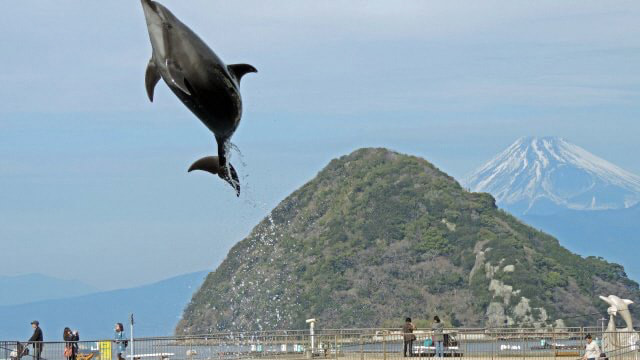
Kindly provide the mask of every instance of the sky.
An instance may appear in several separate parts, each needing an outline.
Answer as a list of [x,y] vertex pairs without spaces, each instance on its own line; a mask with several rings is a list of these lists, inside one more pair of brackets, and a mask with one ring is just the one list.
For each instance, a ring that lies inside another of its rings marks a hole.
[[205,173],[186,173],[192,161],[215,152],[215,142],[210,132],[182,105],[161,81],[151,104],[144,89],[144,73],[151,51],[142,9],[138,0],[0,1],[0,223],[0,276],[37,272],[66,279],[78,279],[103,289],[134,286],[188,272],[214,268],[236,244],[282,199],[310,179],[332,159],[362,147],[385,147],[423,157],[459,179],[522,136],[560,136],[638,175],[640,146],[640,1],[562,1],[313,1],[309,0],[257,1],[166,0],[161,2],[202,37],[226,63],[250,63],[260,71],[242,78],[244,116],[232,140],[239,150],[230,159],[242,176],[243,194],[237,199],[229,185]]

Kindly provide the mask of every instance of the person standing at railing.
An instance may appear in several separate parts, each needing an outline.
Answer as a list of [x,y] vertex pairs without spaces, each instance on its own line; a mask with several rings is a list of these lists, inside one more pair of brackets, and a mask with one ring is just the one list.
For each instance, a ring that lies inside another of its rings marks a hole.
[[407,357],[407,349],[409,349],[409,356],[412,357],[414,356],[413,351],[413,341],[417,339],[413,332],[416,328],[412,322],[411,318],[407,317],[403,326],[402,327],[404,343],[404,357]]
[[77,331],[73,332],[69,327],[65,327],[63,334],[63,340],[65,341],[65,345],[64,356],[69,360],[76,360],[78,348],[79,335]]
[[436,314],[433,319],[432,327],[431,327],[433,334],[432,336],[435,347],[435,353],[436,357],[440,358],[444,358],[444,332],[443,334],[444,325]]
[[128,342],[125,335],[124,331],[124,327],[122,323],[117,323],[115,326],[115,335],[114,337],[116,346],[117,360],[124,360],[124,356]]
[[584,360],[595,360],[599,358],[601,353],[600,349],[595,341],[593,341],[591,334],[587,334],[586,338],[585,336],[586,342],[585,353],[583,357],[581,358]]
[[28,343],[32,345],[34,351],[33,356],[34,360],[39,360],[42,352],[43,346],[43,333],[39,325],[39,321],[35,320],[31,322],[33,330],[34,328],[34,333],[28,341]]

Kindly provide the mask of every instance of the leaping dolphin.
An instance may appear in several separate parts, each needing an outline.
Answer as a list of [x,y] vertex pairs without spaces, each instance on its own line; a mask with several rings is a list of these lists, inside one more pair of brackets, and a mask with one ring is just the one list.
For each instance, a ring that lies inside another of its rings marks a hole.
[[243,75],[257,71],[253,66],[246,64],[225,65],[221,59],[188,27],[173,15],[167,8],[155,1],[149,0],[141,0],[152,48],[152,55],[147,66],[145,77],[146,90],[149,98],[153,103],[154,88],[161,77],[173,92],[214,134],[216,139],[218,156],[208,156],[195,161],[187,171],[202,170],[217,175],[232,185],[238,197],[240,193],[239,179],[235,169],[227,160],[227,143],[237,128],[242,114],[242,103],[240,91],[240,81]]

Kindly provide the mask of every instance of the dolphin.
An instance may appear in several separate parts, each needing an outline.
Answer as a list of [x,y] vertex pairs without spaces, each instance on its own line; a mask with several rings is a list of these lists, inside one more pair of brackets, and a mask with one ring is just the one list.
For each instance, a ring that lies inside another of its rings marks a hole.
[[161,77],[178,98],[191,110],[214,135],[217,143],[217,156],[208,156],[195,161],[187,171],[202,170],[217,175],[231,185],[239,197],[240,193],[240,185],[237,173],[233,166],[227,162],[227,144],[240,123],[242,112],[242,101],[240,91],[240,80],[245,74],[257,72],[256,68],[248,64],[235,64],[227,65],[187,26],[178,19],[165,7],[156,1],[150,0],[141,0],[152,48],[152,54],[146,69],[145,84],[149,100],[153,103],[154,89]]
[[[622,299],[617,296],[613,295],[609,295],[608,297],[603,296],[599,296],[601,300],[606,302],[611,306],[606,310],[611,317],[615,317],[619,313],[624,321],[625,321],[626,327],[624,330],[629,331],[633,331],[632,318],[627,305],[633,304],[633,301],[626,299]],[[608,329],[608,331],[615,331],[615,322],[611,321],[609,323],[609,327],[613,326],[613,329]]]

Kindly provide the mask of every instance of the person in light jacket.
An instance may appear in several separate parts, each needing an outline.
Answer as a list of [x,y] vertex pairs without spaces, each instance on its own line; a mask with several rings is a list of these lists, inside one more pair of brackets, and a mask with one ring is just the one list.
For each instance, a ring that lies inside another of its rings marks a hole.
[[124,327],[122,323],[116,323],[115,328],[115,333],[114,337],[116,345],[117,360],[124,360],[123,354],[125,354],[127,345],[127,340],[124,331]]
[[582,358],[584,360],[595,360],[599,358],[601,353],[600,349],[597,344],[597,343],[593,341],[592,336],[589,334],[585,337],[586,341],[585,353]]
[[433,322],[431,327],[433,334],[432,338],[435,346],[435,352],[436,357],[440,358],[444,358],[444,336],[443,331],[444,325],[441,321],[437,315],[433,317]]

